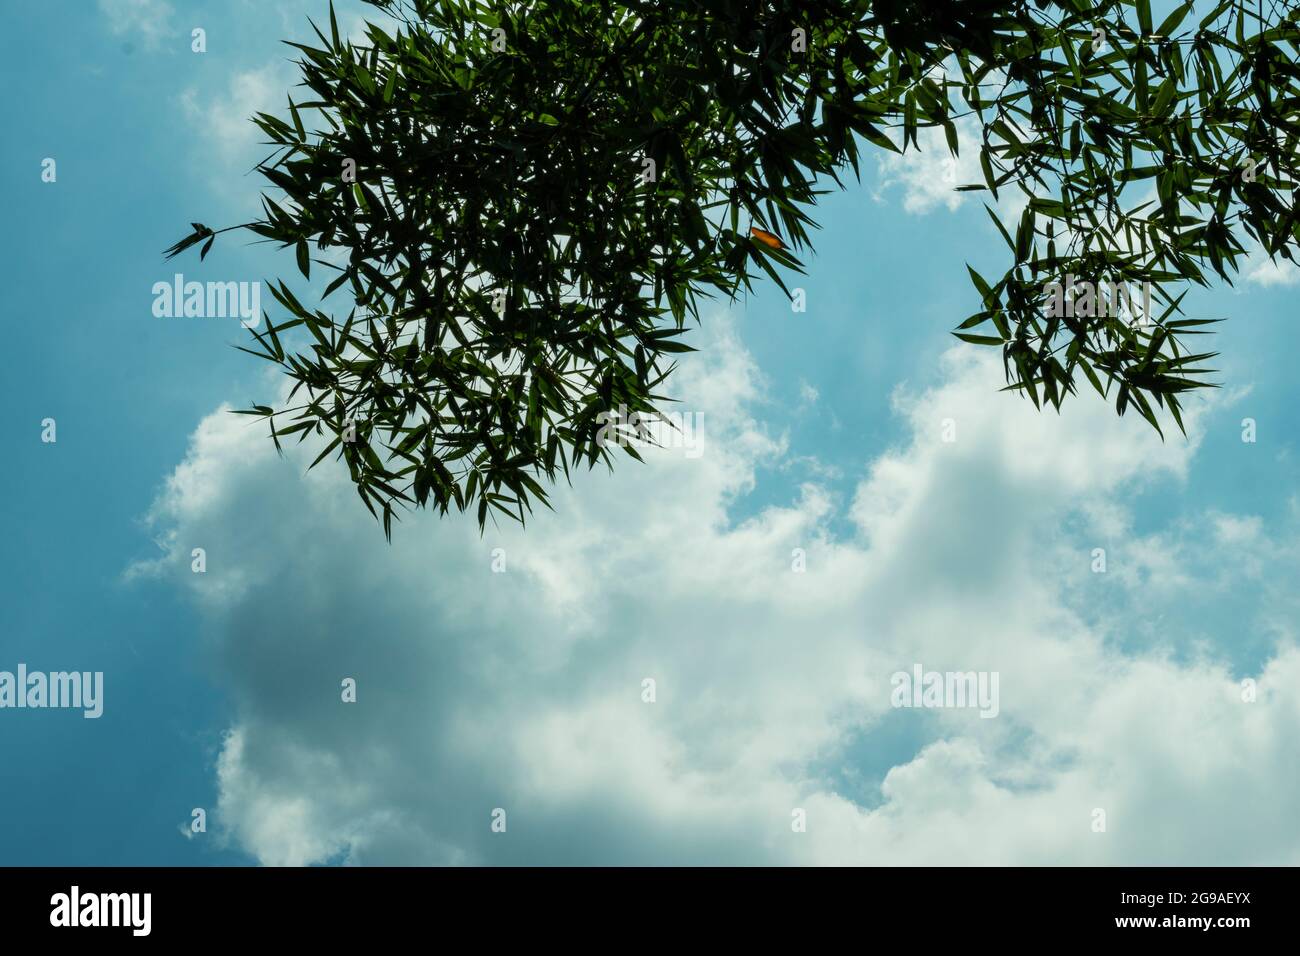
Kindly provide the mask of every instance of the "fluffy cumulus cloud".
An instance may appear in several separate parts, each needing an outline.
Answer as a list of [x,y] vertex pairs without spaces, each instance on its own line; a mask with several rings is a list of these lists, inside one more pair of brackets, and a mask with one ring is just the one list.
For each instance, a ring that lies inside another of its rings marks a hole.
[[[245,175],[270,154],[266,135],[251,121],[259,111],[288,119],[287,96],[299,103],[312,98],[296,88],[302,79],[296,57],[276,56],[270,60],[221,60],[225,67],[221,81],[188,86],[176,95],[178,107],[193,132],[192,165],[209,175],[212,192],[232,207],[243,208],[246,214],[261,214],[260,196]],[[240,24],[225,35],[236,56],[242,51],[232,37],[245,35],[238,30],[264,38],[268,29],[292,41],[311,46],[320,44],[311,23],[318,23],[328,35],[328,20],[321,21],[322,6],[312,0],[294,0],[271,6],[256,0],[244,0],[237,12]],[[360,45],[369,44],[367,22],[393,33],[396,23],[381,11],[358,0],[342,0],[335,4],[341,37]],[[100,0],[102,6],[125,12],[114,21],[151,36],[158,31],[146,27],[145,10],[154,21],[165,23],[171,12],[162,0]],[[258,31],[248,25],[273,14],[280,24]],[[316,123],[312,109],[302,112],[305,125]],[[258,176],[256,185],[264,184]]]
[[172,33],[173,8],[166,0],[98,0],[98,5],[110,31],[116,36],[129,35],[139,37],[147,49],[157,49]]
[[1274,286],[1292,286],[1300,281],[1300,268],[1292,262],[1281,258],[1270,259],[1262,246],[1252,249],[1242,268],[1247,281],[1267,287]]
[[[389,546],[337,467],[303,472],[310,452],[279,458],[259,426],[220,411],[203,421],[154,508],[163,555],[149,570],[193,591],[219,673],[236,706],[217,769],[220,825],[264,863],[669,863],[1300,863],[1300,778],[1289,770],[1300,722],[1300,655],[1285,625],[1273,629],[1258,667],[1244,674],[1214,642],[1180,654],[1157,639],[1134,641],[1135,620],[1174,608],[1205,572],[1169,532],[1163,592],[1119,615],[1095,610],[1140,582],[1119,554],[1106,574],[1093,574],[1095,541],[1129,531],[1133,495],[1186,482],[1202,421],[1190,416],[1191,441],[1161,441],[1145,427],[1083,397],[1057,416],[999,391],[1000,367],[973,349],[944,354],[939,385],[894,394],[903,439],[871,460],[849,502],[814,484],[742,521],[732,517],[763,471],[789,453],[757,417],[765,382],[726,318],[715,320],[711,344],[682,369],[676,392],[703,417],[704,454],[664,448],[645,463],[577,476],[525,530],[417,515],[402,522]],[[894,708],[890,675],[919,663],[928,671],[997,672],[999,710]],[[1296,564],[1294,550],[1244,515],[1201,517],[1214,548]],[[207,573],[189,573],[194,547],[206,549]],[[353,677],[358,700],[342,702],[340,683]],[[494,809],[505,810],[506,832],[491,831]],[[1242,700],[1245,678],[1256,681],[1256,699]],[[807,832],[791,827],[802,809]]]
[[256,198],[256,190],[249,187],[243,175],[268,154],[269,148],[264,145],[266,137],[251,119],[258,112],[283,113],[284,93],[295,82],[292,66],[286,61],[232,72],[219,93],[201,94],[195,87],[187,88],[178,95],[180,108],[196,134],[196,155],[201,154],[204,165],[212,169],[214,191],[231,202],[250,203],[249,194]]
[[925,214],[941,206],[956,212],[968,194],[957,191],[957,186],[984,183],[984,176],[978,160],[980,147],[979,125],[972,119],[964,118],[956,122],[959,151],[957,156],[952,156],[943,129],[935,127],[919,130],[917,137],[917,146],[901,153],[881,151],[879,155],[879,189],[883,191],[895,187],[901,188],[904,208],[908,213]]
[[958,191],[961,186],[983,184],[985,180],[979,159],[982,144],[980,124],[974,117],[962,117],[955,121],[959,154],[953,156],[942,128],[929,126],[918,131],[916,145],[899,152],[877,151],[878,175],[873,194],[878,201],[885,201],[895,194],[900,195],[904,212],[915,215],[925,215],[940,209],[955,212],[970,198],[986,203],[996,210],[1003,222],[1015,225],[1029,201],[1019,189],[1003,189],[996,200],[987,192]]

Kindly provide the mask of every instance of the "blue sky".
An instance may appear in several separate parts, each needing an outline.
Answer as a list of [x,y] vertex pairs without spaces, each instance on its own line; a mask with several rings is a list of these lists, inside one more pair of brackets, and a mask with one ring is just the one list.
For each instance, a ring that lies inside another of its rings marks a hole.
[[[151,287],[180,271],[190,279],[252,281],[292,272],[290,259],[264,247],[220,242],[206,261],[160,257],[192,221],[239,223],[257,208],[257,133],[246,116],[280,108],[294,76],[280,38],[305,38],[323,3],[59,2],[16,8],[1,42],[10,69],[0,153],[10,224],[3,240],[12,272],[4,310],[11,351],[2,412],[8,443],[0,667],[105,672],[104,717],[53,710],[0,710],[0,864],[883,862],[1300,863],[1296,617],[1297,493],[1294,272],[1251,262],[1237,287],[1192,292],[1184,304],[1194,317],[1231,316],[1214,338],[1223,389],[1189,402],[1190,439],[1167,439],[1085,396],[1058,417],[1002,393],[993,357],[956,344],[948,332],[976,307],[963,264],[995,272],[1002,245],[974,195],[948,192],[939,150],[864,168],[863,183],[823,201],[801,315],[767,282],[734,308],[710,308],[678,383],[683,408],[703,415],[707,451],[585,476],[527,531],[421,516],[402,523],[389,547],[338,472],[275,456],[263,434],[220,408],[274,399],[280,384],[234,345],[245,337],[235,320],[154,318]],[[888,677],[918,661],[931,669],[1000,673],[1001,715],[891,708]],[[194,807],[208,810],[208,833],[186,836]],[[190,547],[207,549],[209,572],[190,574]],[[341,677],[357,679],[358,703],[339,702]],[[190,53],[191,28],[207,30],[208,53]],[[496,807],[508,811],[507,833],[488,829]],[[1107,549],[1107,573],[1090,570],[1094,547]],[[807,833],[790,831],[792,808],[807,812]],[[1240,681],[1258,680],[1258,700],[1241,701]],[[43,419],[57,420],[57,443],[41,442]],[[490,571],[492,549],[505,548],[507,572]],[[1240,440],[1244,417],[1256,419],[1258,441]],[[41,182],[44,158],[57,160],[57,182]],[[942,419],[955,419],[957,441],[939,440]],[[1107,832],[1090,828],[1094,809],[1107,810]],[[790,571],[793,549],[806,553],[807,572]],[[645,678],[656,680],[656,703],[640,699]]]

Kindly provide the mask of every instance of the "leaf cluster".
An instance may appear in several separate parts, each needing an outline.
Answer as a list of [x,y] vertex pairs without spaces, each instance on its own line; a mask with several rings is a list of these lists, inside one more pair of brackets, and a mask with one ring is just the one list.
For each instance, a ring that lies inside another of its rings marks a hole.
[[[274,441],[316,435],[347,466],[361,499],[387,530],[401,508],[475,509],[480,526],[495,512],[522,521],[555,480],[579,465],[611,464],[614,445],[600,440],[602,419],[616,408],[653,416],[669,399],[662,391],[704,299],[735,297],[766,276],[788,293],[786,276],[803,271],[817,197],[859,171],[863,145],[898,152],[919,148],[918,131],[939,128],[954,155],[961,147],[958,123],[975,123],[982,180],[962,189],[1021,192],[1024,212],[1013,222],[989,208],[1009,251],[1010,268],[994,281],[969,270],[982,307],[956,330],[965,341],[1002,348],[1009,386],[1057,407],[1082,379],[1159,427],[1154,407],[1167,406],[1181,426],[1179,395],[1203,384],[1205,354],[1183,346],[1208,320],[1180,319],[1178,285],[1232,277],[1251,239],[1287,259],[1300,232],[1292,199],[1300,93],[1295,16],[1224,1],[1198,20],[1188,0],[1156,24],[1148,0],[934,0],[534,0],[368,0],[388,16],[359,39],[341,37],[333,10],[314,43],[295,44],[304,92],[279,116],[254,117],[274,151],[258,168],[268,183],[261,220],[235,227],[294,251],[303,280],[319,279],[331,311],[306,307],[282,278],[271,289],[285,317],[269,322],[249,351],[281,367],[294,383],[289,404],[245,410],[268,421]],[[1068,275],[1153,286],[1163,314],[1140,326],[1120,316],[1045,316],[1043,287]],[[218,232],[199,224],[168,255],[202,242],[205,256]],[[752,228],[784,237],[779,246],[756,241]],[[1262,172],[1242,176],[1247,159]]]

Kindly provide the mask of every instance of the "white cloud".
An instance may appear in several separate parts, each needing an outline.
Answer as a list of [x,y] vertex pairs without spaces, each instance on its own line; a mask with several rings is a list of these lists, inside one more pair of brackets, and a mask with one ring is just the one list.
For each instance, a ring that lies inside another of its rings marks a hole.
[[195,133],[196,152],[209,174],[214,193],[251,211],[260,211],[259,190],[266,185],[259,175],[251,180],[245,175],[272,150],[264,144],[267,136],[251,121],[255,113],[264,112],[279,116],[287,114],[287,94],[296,81],[291,63],[283,62],[231,73],[221,93],[204,95],[191,86],[179,94],[179,106]]
[[119,36],[130,34],[138,37],[146,49],[155,49],[173,33],[171,18],[174,12],[167,0],[98,0],[100,11],[107,18],[110,31]]
[[[154,570],[190,586],[205,613],[237,713],[219,764],[220,822],[265,863],[380,862],[1285,863],[1300,862],[1300,780],[1285,771],[1300,712],[1288,689],[1300,681],[1300,652],[1280,635],[1259,677],[1260,700],[1246,704],[1222,654],[1176,659],[1161,648],[1120,650],[1123,623],[1086,621],[1071,595],[1098,582],[1088,571],[1089,541],[1063,529],[1067,518],[1112,531],[1132,526],[1124,501],[1139,487],[1184,480],[1196,442],[1160,441],[1145,424],[1082,396],[1058,416],[1001,393],[997,360],[965,347],[945,354],[940,387],[894,397],[907,439],[874,460],[849,509],[850,534],[832,534],[833,498],[810,484],[793,501],[735,524],[727,508],[787,452],[752,416],[763,382],[728,320],[716,319],[715,340],[683,367],[676,388],[709,429],[706,455],[654,454],[646,465],[579,475],[528,528],[478,528],[463,518],[408,518],[388,546],[337,468],[301,473],[308,456],[277,457],[262,431],[227,413],[206,418],[154,511],[167,553]],[[891,709],[888,677],[918,661],[931,670],[988,670],[1000,673],[1000,716]],[[1243,516],[1215,519],[1216,547],[1253,548],[1262,529]],[[190,574],[189,550],[207,548],[208,573]],[[357,679],[358,703],[339,701],[342,678]],[[808,833],[790,832],[792,808],[808,811]],[[489,832],[494,807],[507,809],[507,834]],[[491,550],[505,548],[507,572],[491,573]],[[657,702],[641,702],[642,679],[656,680]],[[1107,811],[1107,833],[1091,831],[1094,808]],[[956,419],[956,442],[942,441],[942,419]],[[791,571],[794,548],[806,552],[807,572]],[[899,749],[899,727],[918,741]]]
[[818,389],[804,380],[800,380],[799,387],[799,406],[798,410],[802,411],[816,404],[820,397]]
[[902,189],[904,209],[909,213],[925,214],[942,205],[951,212],[958,209],[968,194],[956,191],[957,186],[984,183],[984,178],[979,162],[980,139],[978,123],[968,117],[956,121],[958,136],[959,156],[951,156],[944,131],[940,128],[924,128],[917,133],[917,146],[903,153],[879,150],[880,190],[899,185]]
[[982,143],[980,123],[973,117],[962,117],[953,122],[957,132],[958,156],[952,156],[944,131],[937,126],[918,130],[916,146],[899,153],[877,150],[879,175],[873,195],[880,201],[886,192],[894,188],[902,189],[904,211],[916,215],[925,215],[941,207],[954,213],[971,197],[989,205],[1013,231],[1029,201],[1020,189],[1010,186],[1003,189],[995,200],[988,191],[957,191],[959,186],[984,184],[985,180],[979,159]]
[[[249,171],[270,153],[265,134],[251,121],[254,114],[262,111],[289,121],[288,97],[300,102],[316,98],[301,85],[300,67],[277,51],[271,59],[256,61],[262,65],[231,69],[219,88],[190,86],[180,92],[176,101],[195,135],[194,165],[205,171],[214,194],[254,216],[261,213],[259,191],[270,184]],[[322,7],[311,0],[296,0],[296,4],[280,4],[276,9],[280,23],[272,41],[252,51],[269,55],[277,48],[281,51],[280,37],[310,45],[320,45],[311,25],[312,20],[328,36],[329,18],[320,16]],[[365,23],[372,22],[392,33],[399,24],[378,9],[355,1],[335,4],[342,39],[360,46],[369,46]],[[266,13],[266,4],[243,0],[249,12],[240,17],[256,22],[257,15]],[[101,2],[151,7],[159,0],[101,0]],[[300,115],[310,131],[314,127],[316,113],[309,110]],[[259,45],[266,36],[264,30],[259,36]]]
[[1280,258],[1276,260],[1271,260],[1261,246],[1252,251],[1243,265],[1242,272],[1248,281],[1267,287],[1277,286],[1288,287],[1300,282],[1300,268],[1295,263]]

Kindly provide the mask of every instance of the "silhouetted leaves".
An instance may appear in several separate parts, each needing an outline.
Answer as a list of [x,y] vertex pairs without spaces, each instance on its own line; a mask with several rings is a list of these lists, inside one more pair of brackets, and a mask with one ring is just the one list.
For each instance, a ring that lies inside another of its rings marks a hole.
[[[306,308],[282,281],[271,288],[286,317],[255,334],[256,354],[281,366],[294,383],[291,407],[247,410],[270,421],[273,440],[319,434],[347,466],[363,502],[389,529],[397,508],[428,505],[524,518],[547,494],[542,482],[612,457],[596,440],[602,411],[653,412],[703,296],[734,297],[764,274],[786,289],[781,270],[800,272],[817,196],[860,167],[860,143],[897,152],[916,147],[919,130],[939,127],[954,153],[963,116],[978,121],[981,183],[1006,210],[1019,191],[1023,212],[1005,224],[991,208],[1012,265],[995,282],[969,270],[981,307],[956,330],[966,342],[1001,347],[1010,387],[1058,407],[1081,379],[1159,427],[1153,407],[1167,406],[1181,427],[1178,395],[1200,386],[1208,353],[1189,353],[1179,342],[1208,320],[1179,320],[1175,286],[1234,274],[1249,238],[1288,260],[1300,231],[1292,198],[1300,101],[1294,16],[1256,19],[1255,6],[1225,2],[1194,26],[1191,2],[1181,3],[1155,29],[1147,0],[992,2],[711,0],[479,2],[472,0],[369,0],[402,23],[393,34],[370,24],[365,38],[342,39],[331,8],[329,36],[296,48],[307,99],[289,101],[288,120],[260,112],[254,119],[276,151],[258,168],[277,194],[263,196],[263,219],[236,227],[294,250],[301,275],[322,267],[331,314]],[[1150,289],[1162,313],[1141,324],[1123,315],[1047,315],[1045,288],[1068,277]],[[204,240],[204,257],[217,233],[199,224],[167,256]]]

